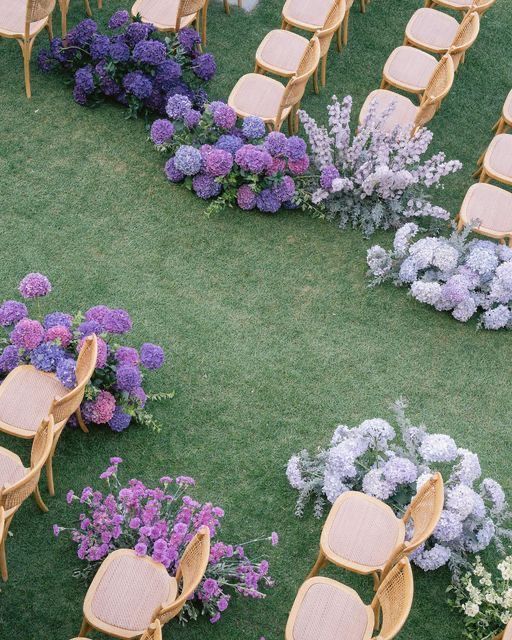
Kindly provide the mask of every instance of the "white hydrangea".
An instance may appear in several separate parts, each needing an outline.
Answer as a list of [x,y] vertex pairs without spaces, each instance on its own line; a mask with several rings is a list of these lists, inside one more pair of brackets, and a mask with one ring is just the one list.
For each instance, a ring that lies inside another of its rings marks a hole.
[[421,280],[417,280],[411,284],[411,295],[420,302],[434,306],[440,299],[442,291],[441,284],[438,282],[429,282]]
[[435,248],[432,261],[432,265],[444,272],[448,272],[454,270],[457,266],[459,258],[459,251],[447,242],[442,242]]

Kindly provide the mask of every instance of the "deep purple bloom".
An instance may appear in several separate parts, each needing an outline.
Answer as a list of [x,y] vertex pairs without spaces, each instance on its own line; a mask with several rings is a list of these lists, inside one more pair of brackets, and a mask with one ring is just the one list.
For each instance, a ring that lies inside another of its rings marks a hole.
[[130,57],[130,50],[128,46],[125,42],[118,39],[110,45],[109,51],[109,55],[111,59],[115,62],[127,62]]
[[139,353],[135,348],[123,346],[118,348],[115,354],[116,360],[120,364],[138,365],[140,361]]
[[7,373],[11,371],[15,368],[20,364],[19,352],[19,348],[14,345],[7,345],[4,349],[0,356],[0,372]]
[[229,152],[234,156],[236,152],[244,145],[243,140],[239,136],[230,134],[223,134],[219,138],[215,144],[215,148],[222,149]]
[[128,312],[122,309],[112,309],[105,317],[103,324],[104,328],[108,333],[119,334],[124,334],[129,332],[132,327],[132,321]]
[[163,349],[158,345],[150,343],[145,343],[141,346],[140,353],[141,365],[150,370],[159,369],[163,365],[165,357]]
[[96,62],[104,58],[108,55],[110,48],[110,39],[107,35],[95,34],[90,45],[90,52],[92,60]]
[[230,172],[233,166],[233,157],[231,153],[222,149],[214,148],[208,153],[205,164],[205,170],[210,176],[217,177],[224,177]]
[[235,126],[237,119],[237,114],[230,106],[225,103],[219,101],[213,102],[208,106],[213,118],[215,125],[221,129],[226,130],[230,130]]
[[170,97],[167,103],[166,108],[167,115],[172,119],[176,119],[183,118],[188,112],[192,108],[192,104],[190,99],[186,96],[178,93]]
[[110,307],[103,305],[97,305],[88,309],[85,314],[85,321],[92,321],[97,323],[103,327],[106,318],[110,312]]
[[181,29],[178,33],[178,40],[181,46],[185,52],[190,54],[196,50],[198,45],[201,43],[201,38],[198,32],[191,28]]
[[252,140],[256,140],[260,139],[264,137],[266,132],[266,127],[264,122],[261,118],[254,116],[249,116],[244,119],[242,127],[242,132],[244,136],[248,141]]
[[79,93],[87,96],[94,92],[95,86],[94,79],[91,66],[88,65],[77,70],[74,77],[75,81],[75,88],[77,91]]
[[61,312],[53,312],[46,315],[44,319],[43,324],[46,329],[49,329],[55,326],[63,326],[68,328],[68,329],[72,327],[73,319],[73,315]]
[[56,376],[59,381],[67,388],[71,389],[76,386],[76,362],[73,358],[65,357],[58,362],[56,369]]
[[69,31],[65,39],[65,44],[73,46],[83,47],[88,44],[96,33],[98,28],[96,22],[89,18],[82,21]]
[[121,89],[119,85],[110,75],[106,68],[107,64],[107,60],[101,60],[95,67],[95,73],[98,75],[100,88],[103,93],[107,96],[115,96],[120,93]]
[[178,183],[184,180],[185,176],[182,172],[177,169],[175,165],[175,160],[173,156],[166,162],[164,170],[167,179],[174,183]]
[[184,122],[188,129],[192,129],[198,125],[201,119],[202,115],[200,112],[194,109],[190,109],[185,115],[184,118]]
[[142,376],[137,366],[122,364],[118,366],[116,373],[116,383],[119,390],[130,392],[139,387],[140,387],[142,380]]
[[197,196],[203,199],[210,199],[219,195],[223,187],[217,182],[213,176],[205,174],[200,174],[193,177],[193,189]]
[[39,322],[28,318],[22,318],[16,325],[10,335],[11,342],[17,347],[31,350],[37,347],[43,341],[44,335],[44,328]]
[[63,348],[53,343],[44,342],[32,350],[30,357],[31,364],[36,368],[42,371],[49,372],[53,372],[55,371],[60,360],[64,357],[65,353]]
[[39,51],[37,60],[38,68],[44,73],[48,73],[53,70],[54,64],[54,60],[50,52],[44,49]]
[[155,77],[155,85],[161,90],[165,92],[170,90],[173,85],[182,75],[182,70],[181,66],[176,60],[168,59],[163,62],[158,66]]
[[0,326],[5,327],[16,324],[18,322],[22,319],[28,316],[28,311],[26,305],[20,302],[12,300],[5,300],[0,307]]
[[275,194],[272,189],[267,188],[261,191],[257,196],[256,201],[256,205],[259,210],[263,212],[271,213],[275,213],[280,209],[281,203],[279,199]]
[[137,98],[142,100],[149,97],[152,92],[152,82],[149,76],[140,71],[133,71],[126,74],[123,79],[123,86],[127,93],[134,95]]
[[272,165],[272,158],[269,153],[265,150],[263,146],[258,146],[247,144],[240,148],[235,155],[235,160],[242,170],[256,174],[262,174],[266,169]]
[[292,177],[288,176],[284,176],[281,180],[279,184],[274,186],[272,190],[281,203],[288,201],[292,199],[296,192],[296,186],[294,181]]
[[157,40],[144,40],[137,43],[134,48],[132,54],[133,59],[137,62],[154,66],[162,64],[166,60],[167,50],[165,44]]
[[177,151],[174,158],[175,167],[182,173],[185,175],[191,176],[196,175],[200,171],[202,163],[201,153],[194,147],[187,145],[182,145]]
[[115,432],[120,432],[126,429],[129,425],[131,421],[131,416],[123,411],[120,407],[117,406],[112,417],[108,422],[109,427]]
[[237,203],[240,208],[244,210],[253,210],[256,205],[256,195],[253,191],[249,185],[243,185],[238,189],[237,196]]
[[117,10],[111,17],[108,22],[108,28],[113,30],[118,29],[125,25],[126,23],[130,21],[130,16],[128,11],[124,10]]
[[169,120],[165,119],[158,119],[153,122],[151,129],[150,135],[152,142],[156,145],[162,145],[169,141],[173,137],[175,130],[174,126]]
[[126,42],[128,46],[133,47],[139,42],[146,39],[154,30],[154,26],[145,23],[139,22],[134,22],[129,25],[126,31],[125,36]]
[[287,139],[286,135],[280,132],[273,131],[269,133],[265,141],[265,147],[273,157],[285,154],[286,151]]
[[296,161],[301,160],[307,151],[307,146],[305,141],[301,138],[297,136],[292,136],[287,139],[285,155],[291,160]]
[[208,54],[202,54],[196,57],[191,68],[197,77],[206,82],[212,79],[215,74],[217,69],[215,60],[212,54],[206,53]]
[[22,279],[19,285],[18,289],[22,297],[28,299],[45,296],[51,292],[52,288],[51,284],[47,277],[39,273],[30,273]]
[[83,337],[86,337],[90,335],[94,334],[98,335],[104,331],[102,325],[92,319],[91,321],[86,321],[80,324],[77,328],[78,333]]
[[320,180],[320,184],[322,188],[327,190],[331,190],[333,181],[340,178],[340,174],[337,168],[333,165],[328,165],[322,169]]

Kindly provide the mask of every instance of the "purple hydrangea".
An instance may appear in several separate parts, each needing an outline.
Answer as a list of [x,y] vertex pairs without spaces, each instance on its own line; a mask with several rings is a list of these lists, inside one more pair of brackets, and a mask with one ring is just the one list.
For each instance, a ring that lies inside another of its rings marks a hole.
[[19,351],[18,347],[14,345],[7,345],[4,349],[0,356],[0,372],[4,373],[8,373],[18,366],[20,364]]
[[101,324],[94,320],[88,321],[86,321],[80,324],[77,328],[78,333],[83,337],[86,337],[90,335],[94,334],[98,335],[103,332],[103,328]]
[[149,76],[140,71],[133,71],[126,74],[123,79],[123,86],[127,93],[134,95],[137,98],[142,100],[149,97],[152,92],[152,82]]
[[119,334],[124,334],[130,331],[132,327],[132,321],[128,312],[123,309],[111,309],[105,317],[103,324],[105,329],[108,333]]
[[172,157],[166,162],[164,170],[167,179],[174,183],[178,183],[184,180],[185,174],[180,171],[176,168],[175,162],[175,158]]
[[56,377],[66,388],[71,389],[75,387],[77,382],[76,377],[76,362],[73,358],[65,357],[58,362],[56,369]]
[[310,163],[309,156],[305,155],[298,160],[294,160],[290,159],[288,162],[288,167],[291,173],[295,175],[301,175],[305,174],[309,167]]
[[174,136],[175,130],[174,126],[169,120],[165,119],[158,119],[153,122],[150,133],[151,141],[156,145],[162,145],[169,141]]
[[126,42],[128,46],[133,47],[142,40],[146,40],[150,34],[154,31],[154,26],[148,24],[140,22],[134,22],[129,25],[126,31],[125,36]]
[[280,157],[272,157],[272,163],[266,171],[266,174],[270,176],[275,176],[279,173],[284,173],[286,169],[286,160]]
[[49,329],[55,326],[63,326],[69,329],[72,327],[73,319],[73,315],[62,312],[53,312],[46,315],[43,322],[44,329]]
[[115,62],[127,62],[130,58],[130,50],[128,46],[123,40],[117,40],[111,44],[109,50],[109,55],[111,59]]
[[102,92],[107,96],[115,96],[121,92],[121,88],[119,84],[112,78],[106,68],[107,64],[106,60],[102,60],[95,66],[95,71],[98,76],[99,80],[99,85]]
[[418,476],[417,466],[408,458],[397,456],[393,456],[387,460],[382,469],[382,472],[385,480],[395,485],[404,484],[410,484],[416,481]]
[[265,147],[273,157],[277,156],[284,155],[286,151],[287,139],[286,135],[281,132],[274,131],[269,133],[265,141]]
[[276,213],[280,209],[281,203],[279,199],[275,194],[273,190],[268,188],[262,190],[257,196],[256,201],[256,205],[259,210],[263,212],[272,213]]
[[58,341],[62,347],[67,348],[71,342],[73,338],[71,331],[68,327],[61,325],[55,325],[46,330],[45,342],[51,342]]
[[302,159],[306,155],[307,147],[306,142],[301,138],[297,136],[292,136],[287,139],[285,153],[288,158],[293,161],[297,161]]
[[38,54],[37,60],[38,68],[44,73],[48,73],[52,71],[54,67],[54,60],[50,52],[46,50],[40,50]]
[[296,190],[296,186],[294,181],[292,177],[288,176],[284,176],[278,184],[274,186],[272,190],[281,203],[289,201],[295,196]]
[[213,102],[209,105],[209,109],[212,115],[215,125],[221,129],[226,130],[230,130],[235,126],[237,119],[237,114],[230,106],[223,102],[217,101],[218,102]]
[[11,342],[17,347],[29,350],[35,349],[43,341],[44,335],[44,328],[39,322],[28,318],[22,318],[16,325],[10,335]]
[[166,106],[166,112],[168,116],[172,119],[179,119],[184,117],[192,108],[192,104],[190,99],[186,96],[178,93],[179,94],[172,95],[169,99]]
[[90,42],[96,33],[98,28],[96,22],[91,19],[85,19],[79,23],[69,31],[65,39],[66,44],[69,46],[83,47]]
[[253,210],[256,206],[256,195],[252,189],[249,185],[242,185],[237,192],[237,203],[239,207],[243,210]]
[[108,422],[109,427],[115,432],[119,433],[125,430],[129,425],[131,421],[132,416],[126,413],[118,406],[117,406],[114,411],[112,418]]
[[240,148],[235,155],[235,160],[242,170],[259,175],[272,165],[272,158],[269,153],[263,147],[247,144]]
[[116,374],[116,383],[119,390],[130,392],[141,386],[142,378],[140,371],[137,366],[122,364],[117,367]]
[[150,343],[145,343],[141,346],[140,353],[140,359],[142,364],[146,369],[153,370],[161,368],[164,362],[165,356],[161,346]]
[[338,169],[333,165],[328,165],[322,169],[320,179],[320,184],[323,189],[330,191],[332,188],[333,181],[340,178],[340,174]]
[[185,52],[190,54],[194,52],[201,43],[201,38],[198,32],[191,28],[181,29],[178,33],[178,39],[179,43]]
[[258,140],[264,137],[266,132],[266,127],[264,121],[260,118],[256,116],[249,116],[244,119],[242,127],[242,132],[244,136],[247,140]]
[[192,109],[185,114],[184,118],[184,122],[188,129],[192,129],[196,127],[199,123],[201,119],[202,115],[198,110]]
[[215,144],[215,148],[222,149],[234,155],[244,144],[242,140],[239,136],[230,134],[223,134],[219,138]]
[[64,350],[59,346],[53,343],[44,342],[32,350],[30,357],[30,361],[33,366],[41,371],[50,372],[55,371],[58,363],[64,356],[65,354]]
[[51,284],[47,277],[39,273],[29,273],[20,282],[18,289],[22,297],[26,299],[31,299],[45,296],[51,292],[52,288]]
[[86,422],[91,422],[97,424],[106,424],[112,419],[116,406],[115,398],[109,391],[101,390],[95,400],[83,402],[81,409],[83,417]]
[[155,85],[161,90],[165,92],[169,91],[175,83],[179,80],[182,75],[182,66],[176,61],[171,59],[167,59],[158,66],[155,77]]
[[0,326],[5,327],[16,324],[18,322],[22,319],[28,317],[28,311],[26,305],[20,302],[12,300],[5,300],[0,307]]
[[484,328],[490,330],[498,330],[506,327],[510,322],[512,318],[512,313],[507,305],[498,305],[496,308],[490,309],[483,314],[482,321]]
[[177,170],[187,176],[194,176],[201,170],[202,160],[201,153],[194,147],[187,145],[182,145],[177,151],[174,157],[174,163]]
[[218,196],[222,190],[222,186],[217,182],[213,176],[205,174],[199,174],[194,177],[192,183],[193,189],[197,196],[203,199],[210,199]]
[[94,92],[95,86],[94,79],[91,66],[88,65],[77,70],[74,77],[75,81],[75,88],[78,94],[87,96]]
[[135,366],[139,364],[140,360],[139,353],[135,348],[123,346],[118,348],[115,354],[117,362],[120,364],[127,364]]
[[207,53],[208,54],[202,54],[197,56],[194,61],[192,65],[192,69],[195,75],[202,80],[206,82],[212,79],[215,74],[217,69],[215,59],[212,55]]
[[91,57],[94,62],[98,62],[104,58],[109,54],[110,46],[110,39],[107,35],[95,34],[90,45],[90,51]]
[[147,400],[147,396],[143,388],[139,386],[130,392],[130,396],[138,402],[141,408],[144,408],[145,405]]
[[233,166],[233,157],[231,153],[222,149],[214,148],[207,155],[205,163],[205,170],[210,176],[217,177],[224,177],[230,172]]
[[157,66],[163,63],[166,59],[167,51],[165,44],[157,40],[144,40],[137,43],[134,48],[132,54],[133,59],[137,62],[154,66]]
[[124,10],[117,10],[111,17],[108,22],[108,28],[113,30],[118,29],[122,27],[130,21],[130,16],[128,11]]

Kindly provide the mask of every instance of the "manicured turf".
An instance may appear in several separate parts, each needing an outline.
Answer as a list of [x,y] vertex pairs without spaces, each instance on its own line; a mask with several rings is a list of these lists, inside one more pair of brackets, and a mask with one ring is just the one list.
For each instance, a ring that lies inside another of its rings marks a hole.
[[[200,200],[163,180],[162,159],[146,141],[144,122],[126,121],[120,108],[108,104],[92,111],[73,104],[70,90],[58,76],[43,77],[33,65],[33,100],[23,97],[21,54],[15,42],[0,41],[0,171],[2,259],[0,264],[1,298],[11,297],[20,278],[31,270],[48,274],[55,288],[44,309],[82,309],[101,303],[128,308],[134,318],[133,342],[155,341],[172,350],[171,364],[152,377],[151,390],[176,391],[176,398],[153,407],[164,428],[158,435],[134,426],[120,436],[98,428],[87,435],[67,430],[60,443],[55,463],[58,496],[48,500],[50,513],[42,516],[30,500],[15,517],[7,550],[11,578],[0,592],[0,637],[67,640],[78,632],[86,586],[71,575],[80,565],[68,540],[52,538],[51,524],[73,524],[76,511],[65,504],[65,492],[93,483],[113,453],[125,458],[125,475],[155,482],[163,473],[195,475],[199,483],[198,494],[225,507],[224,540],[239,541],[277,530],[283,542],[269,554],[277,586],[267,601],[236,601],[218,626],[203,620],[180,630],[174,622],[165,627],[165,639],[274,640],[281,638],[293,597],[315,558],[321,525],[309,512],[302,521],[293,517],[295,494],[288,486],[283,469],[291,453],[326,443],[337,423],[355,424],[367,417],[389,416],[388,405],[401,394],[410,399],[412,417],[457,438],[459,445],[479,452],[485,473],[494,476],[510,491],[510,337],[476,330],[476,324],[463,325],[408,298],[405,291],[387,287],[369,290],[365,276],[366,243],[356,231],[341,232],[327,223],[291,211],[271,218],[229,210],[208,220]],[[465,162],[464,171],[446,181],[447,189],[435,196],[455,212],[472,180],[470,176],[512,83],[512,69],[507,59],[512,21],[507,0],[499,0],[482,23],[481,33],[433,125],[436,147]],[[327,87],[318,98],[309,89],[303,106],[320,118],[331,94],[353,94],[357,111],[368,92],[379,85],[381,69],[389,52],[402,42],[404,26],[420,0],[374,0],[365,16],[353,9],[349,47],[340,55],[331,51]],[[279,26],[281,0],[264,0],[251,16],[235,10],[228,19],[217,2],[210,9],[208,50],[216,54],[220,70],[209,92],[224,99],[240,74],[252,70],[254,50],[268,29]],[[455,640],[461,636],[460,621],[444,606],[448,572],[427,575],[415,570],[416,598],[403,638]],[[371,597],[368,581],[333,572]],[[68,24],[83,18],[83,3],[75,0]],[[0,442],[27,456],[28,448],[3,436]],[[124,3],[107,1],[100,21]],[[389,246],[391,235],[380,233],[375,239]],[[46,42],[42,34],[35,51]]]

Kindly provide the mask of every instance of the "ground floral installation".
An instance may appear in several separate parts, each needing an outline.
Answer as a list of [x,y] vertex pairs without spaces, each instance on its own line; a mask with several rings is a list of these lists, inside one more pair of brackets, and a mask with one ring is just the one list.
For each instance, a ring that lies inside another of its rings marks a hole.
[[480,557],[476,557],[473,563],[469,564],[468,569],[457,582],[448,588],[449,596],[448,602],[450,606],[464,616],[464,636],[473,640],[490,640],[503,631],[504,626],[512,619],[512,555],[507,555],[492,570],[488,570]]
[[218,622],[233,597],[240,596],[260,599],[265,597],[265,591],[275,584],[269,573],[269,562],[262,557],[254,558],[249,548],[264,542],[274,546],[278,544],[278,535],[274,532],[270,536],[232,545],[216,539],[225,511],[209,502],[202,504],[189,495],[195,484],[194,479],[186,476],[161,477],[159,487],[151,488],[134,478],[125,485],[118,478],[118,467],[123,459],[112,457],[108,468],[99,477],[107,483],[105,493],[86,486],[78,497],[72,490],[67,493],[67,504],[78,502],[83,510],[79,516],[76,528],[67,529],[54,524],[54,533],[57,537],[63,531],[70,532],[71,538],[77,546],[77,556],[88,563],[87,568],[77,573],[91,578],[104,558],[115,549],[132,548],[139,556],[149,556],[166,567],[170,575],[174,576],[185,548],[201,526],[208,526],[212,540],[210,559],[204,577],[195,593],[194,598],[187,603],[180,617],[182,623],[206,614],[212,623]]
[[302,517],[307,502],[313,498],[315,515],[321,518],[326,500],[332,504],[340,494],[350,490],[361,491],[384,501],[401,517],[415,494],[427,478],[437,471],[442,473],[445,485],[445,505],[438,524],[431,538],[412,555],[413,562],[425,571],[435,570],[448,564],[456,577],[467,555],[485,550],[492,542],[502,551],[502,540],[511,536],[512,532],[505,528],[510,516],[503,490],[499,483],[489,477],[481,480],[482,472],[477,454],[458,446],[450,436],[442,434],[429,434],[424,427],[413,426],[405,415],[406,402],[401,400],[392,405],[398,426],[398,432],[386,421],[378,418],[364,421],[357,427],[339,426],[335,431],[329,446],[311,455],[305,450],[294,456],[288,461],[287,476],[291,486],[300,492],[295,513]]
[[86,19],[71,29],[64,39],[54,37],[49,50],[41,51],[38,58],[39,66],[45,72],[57,69],[74,78],[73,96],[76,102],[83,105],[93,105],[109,97],[128,107],[128,114],[133,117],[148,111],[163,113],[167,100],[171,95],[180,94],[187,96],[198,110],[202,108],[208,97],[203,87],[216,73],[216,64],[213,55],[199,51],[200,37],[195,30],[188,28],[164,37],[155,30],[153,26],[130,18],[128,11],[121,10],[112,15],[108,24],[110,34],[101,34],[94,20]]
[[[84,314],[54,311],[43,316],[40,301],[52,292],[52,286],[47,277],[39,273],[30,273],[19,283],[20,296],[33,306],[30,315],[26,303],[16,300],[6,300],[0,306],[0,325],[5,335],[0,337],[0,379],[19,365],[30,364],[42,371],[54,374],[66,388],[71,389],[76,386],[75,372],[78,354],[87,336],[96,334],[98,339],[98,353],[95,371],[90,382],[86,388],[85,397],[80,408],[84,421],[90,424],[105,425],[115,432],[123,432],[133,421],[159,430],[160,426],[145,406],[148,399],[160,400],[172,397],[173,393],[148,395],[144,389],[145,372],[159,369],[164,363],[164,351],[160,346],[145,342],[138,351],[135,347],[121,345],[117,341],[132,329],[132,321],[127,311],[120,309],[111,309],[103,305],[91,307]],[[71,426],[77,426],[74,415],[69,421]]]
[[392,251],[387,251],[377,244],[370,248],[367,255],[369,274],[373,279],[373,285],[389,280],[400,286],[409,287],[410,293],[417,301],[433,306],[437,311],[450,311],[455,319],[466,322],[480,312],[478,326],[491,330],[512,328],[512,248],[491,241],[475,239],[468,241],[471,226],[460,232],[454,231],[449,238],[430,236],[414,240],[420,230],[416,224],[408,223],[398,230],[395,236]]
[[334,95],[331,105],[327,108],[329,129],[321,126],[303,110],[298,113],[309,141],[314,171],[308,182],[308,187],[312,194],[312,202],[320,207],[328,218],[334,220],[342,228],[350,226],[361,230],[365,236],[370,236],[375,230],[400,227],[408,218],[417,217],[446,220],[451,216],[446,210],[431,203],[429,189],[442,187],[442,178],[459,170],[463,166],[456,160],[447,161],[444,153],[439,153],[426,160],[422,160],[432,140],[432,133],[424,127],[411,137],[410,130],[399,127],[390,132],[383,131],[380,124],[386,119],[394,105],[380,115],[376,115],[376,103],[370,104],[369,113],[353,137],[350,128],[352,98],[348,96],[340,103]]
[[305,141],[297,136],[288,137],[280,132],[267,133],[265,123],[259,117],[248,117],[241,123],[233,109],[223,102],[213,102],[206,107],[203,115],[195,108],[187,96],[175,95],[168,100],[166,109],[168,118],[156,120],[151,129],[150,139],[162,153],[171,154],[165,165],[165,174],[172,183],[183,183],[199,197],[211,201],[208,213],[228,207],[237,206],[245,211],[257,211],[274,214],[282,208],[296,208],[306,206],[306,201],[300,191],[298,182],[310,165]]

